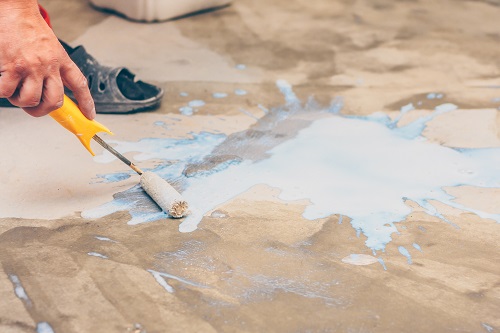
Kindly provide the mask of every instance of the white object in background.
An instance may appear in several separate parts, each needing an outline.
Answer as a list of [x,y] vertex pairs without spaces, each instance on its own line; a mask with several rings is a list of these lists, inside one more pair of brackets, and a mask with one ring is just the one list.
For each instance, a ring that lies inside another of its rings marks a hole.
[[222,6],[229,4],[232,0],[89,0],[96,8],[112,10],[122,14],[133,20],[150,22],[155,21],[162,21],[178,17],[199,11]]

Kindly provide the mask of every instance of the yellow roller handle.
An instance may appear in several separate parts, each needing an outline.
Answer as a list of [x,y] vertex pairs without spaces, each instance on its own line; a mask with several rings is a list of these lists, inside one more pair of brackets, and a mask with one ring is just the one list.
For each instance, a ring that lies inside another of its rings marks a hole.
[[90,141],[96,133],[103,132],[113,134],[107,127],[94,120],[90,120],[83,115],[78,107],[70,98],[65,95],[64,98],[64,102],[62,107],[50,113],[49,115],[69,131],[76,135],[76,136],[84,146],[93,156],[95,155],[90,146]]

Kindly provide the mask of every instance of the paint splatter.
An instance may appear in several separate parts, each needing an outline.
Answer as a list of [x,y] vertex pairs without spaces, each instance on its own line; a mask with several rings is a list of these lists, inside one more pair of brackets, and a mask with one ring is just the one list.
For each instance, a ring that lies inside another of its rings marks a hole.
[[445,96],[441,93],[431,93],[427,94],[426,98],[430,100],[435,99],[441,99]]
[[162,276],[163,275],[159,272],[151,270],[148,270],[148,272],[150,272],[158,283],[168,292],[171,293],[175,292],[174,291],[173,287],[168,284]]
[[122,173],[104,174],[97,174],[97,178],[99,178],[103,180],[100,182],[110,183],[119,182],[124,180],[130,178],[130,177],[132,173],[130,172],[120,172]]
[[175,292],[174,291],[173,287],[168,284],[165,279],[166,278],[175,280],[184,284],[200,288],[207,288],[206,286],[187,280],[167,273],[155,271],[156,270],[146,270],[151,273],[156,280],[167,292],[171,293]]
[[355,265],[369,265],[378,262],[378,259],[370,255],[360,254],[351,254],[348,256],[343,258],[341,261],[348,264]]
[[117,243],[117,242],[107,237],[99,236],[95,236],[95,238],[101,241],[106,241],[110,242]]
[[190,107],[193,108],[200,107],[205,105],[205,102],[202,100],[193,100],[188,103],[189,108]]
[[226,213],[219,210],[216,210],[214,211],[209,215],[213,218],[226,218],[227,216],[227,214]]
[[31,305],[31,302],[24,288],[21,283],[20,278],[16,275],[12,274],[8,276],[14,286],[14,291],[17,297],[22,300],[25,304],[30,305]]
[[411,256],[409,252],[405,247],[399,245],[398,250],[401,254],[407,258],[407,260],[408,264],[412,264],[412,260]]
[[383,259],[379,257],[380,258],[377,258],[378,261],[382,266],[385,271],[387,271],[387,268],[385,263]]
[[410,111],[415,110],[415,108],[412,103],[410,103],[400,108],[400,110],[401,114],[405,114],[409,112]]
[[227,97],[229,95],[226,93],[217,92],[212,94],[213,98],[215,98],[219,99]]
[[254,119],[258,120],[259,118],[254,115],[248,111],[242,108],[240,108],[239,111],[244,114]]
[[182,97],[186,97],[190,95],[186,92],[181,92],[178,94]]
[[45,322],[39,322],[38,324],[37,322],[36,331],[38,333],[55,333],[55,332],[49,323]]
[[[343,100],[336,98],[328,108],[319,108],[311,101],[303,105],[286,81],[278,81],[277,86],[284,96],[286,103],[285,107],[272,109],[250,129],[227,137],[208,133],[193,134],[193,139],[144,139],[137,142],[116,142],[118,151],[138,153],[135,160],[158,159],[165,161],[165,165],[155,170],[162,177],[177,184],[193,209],[193,213],[182,221],[179,230],[187,233],[196,229],[204,215],[256,185],[264,184],[281,190],[280,199],[289,201],[305,199],[311,201],[302,214],[304,218],[312,220],[338,214],[348,216],[357,234],[366,236],[366,246],[375,251],[383,250],[397,231],[395,224],[403,221],[413,212],[406,201],[413,201],[422,207],[426,213],[453,224],[432,205],[433,201],[500,222],[500,214],[493,214],[459,204],[444,188],[457,186],[500,187],[500,148],[472,149],[453,149],[425,140],[422,134],[428,122],[440,115],[457,109],[457,105],[446,103],[437,106],[434,111],[404,126],[400,126],[382,112],[366,116],[351,116],[339,114]],[[166,218],[137,186],[127,191],[116,194],[114,201],[96,209],[82,212],[82,216],[93,218],[104,216],[119,210],[129,210],[132,216],[131,224]],[[100,155],[95,160],[109,161],[109,155]],[[406,106],[401,112],[411,112],[411,106]],[[203,172],[184,172],[193,169]],[[228,165],[228,160],[238,161]]]
[[247,94],[247,91],[242,89],[238,89],[234,90],[234,93],[237,95],[242,96]]
[[421,245],[416,244],[418,243],[414,243],[412,244],[414,248],[421,252],[423,252],[420,246]]
[[108,259],[108,257],[102,254],[95,252],[88,252],[87,254],[90,256],[98,257],[104,259]]
[[482,325],[486,330],[489,333],[490,333],[494,332],[494,328],[491,326],[485,323],[482,323]]
[[234,67],[237,69],[241,70],[245,70],[247,67],[246,65],[242,64],[238,64]]
[[179,110],[181,113],[182,114],[186,116],[190,116],[193,115],[194,111],[192,107],[186,106],[182,106],[184,107],[180,107]]
[[193,100],[189,102],[188,103],[188,104],[179,108],[180,113],[186,116],[190,116],[194,114],[197,110],[198,109],[194,109],[205,105],[205,102],[202,100]]
[[269,113],[269,109],[260,104],[258,104],[258,108],[262,110],[264,113],[264,114],[268,114]]

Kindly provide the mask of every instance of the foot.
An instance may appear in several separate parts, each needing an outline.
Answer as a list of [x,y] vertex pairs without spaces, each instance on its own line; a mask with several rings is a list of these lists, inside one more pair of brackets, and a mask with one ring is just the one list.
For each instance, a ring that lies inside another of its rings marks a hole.
[[180,17],[206,10],[221,7],[229,4],[232,0],[90,0],[90,3],[98,9],[110,10],[136,21],[147,21],[145,22],[162,21]]
[[[113,68],[100,65],[92,56],[87,53],[83,46],[73,48],[61,41],[61,43],[68,53],[70,57],[80,69],[87,79],[92,96],[93,97],[97,113],[132,113],[150,110],[157,108],[160,104],[163,96],[163,89],[141,81],[135,81],[135,75],[125,68],[121,67]],[[68,97],[73,98],[71,91],[66,91]]]

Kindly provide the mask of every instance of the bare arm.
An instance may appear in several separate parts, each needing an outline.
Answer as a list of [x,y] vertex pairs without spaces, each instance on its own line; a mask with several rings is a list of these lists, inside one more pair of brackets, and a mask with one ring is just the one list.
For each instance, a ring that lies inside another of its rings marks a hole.
[[0,98],[7,98],[12,104],[20,107],[29,114],[36,117],[43,116],[62,106],[64,90],[64,85],[74,93],[81,111],[88,118],[92,120],[95,116],[94,103],[85,77],[69,57],[53,32],[40,15],[37,0],[0,0]]

